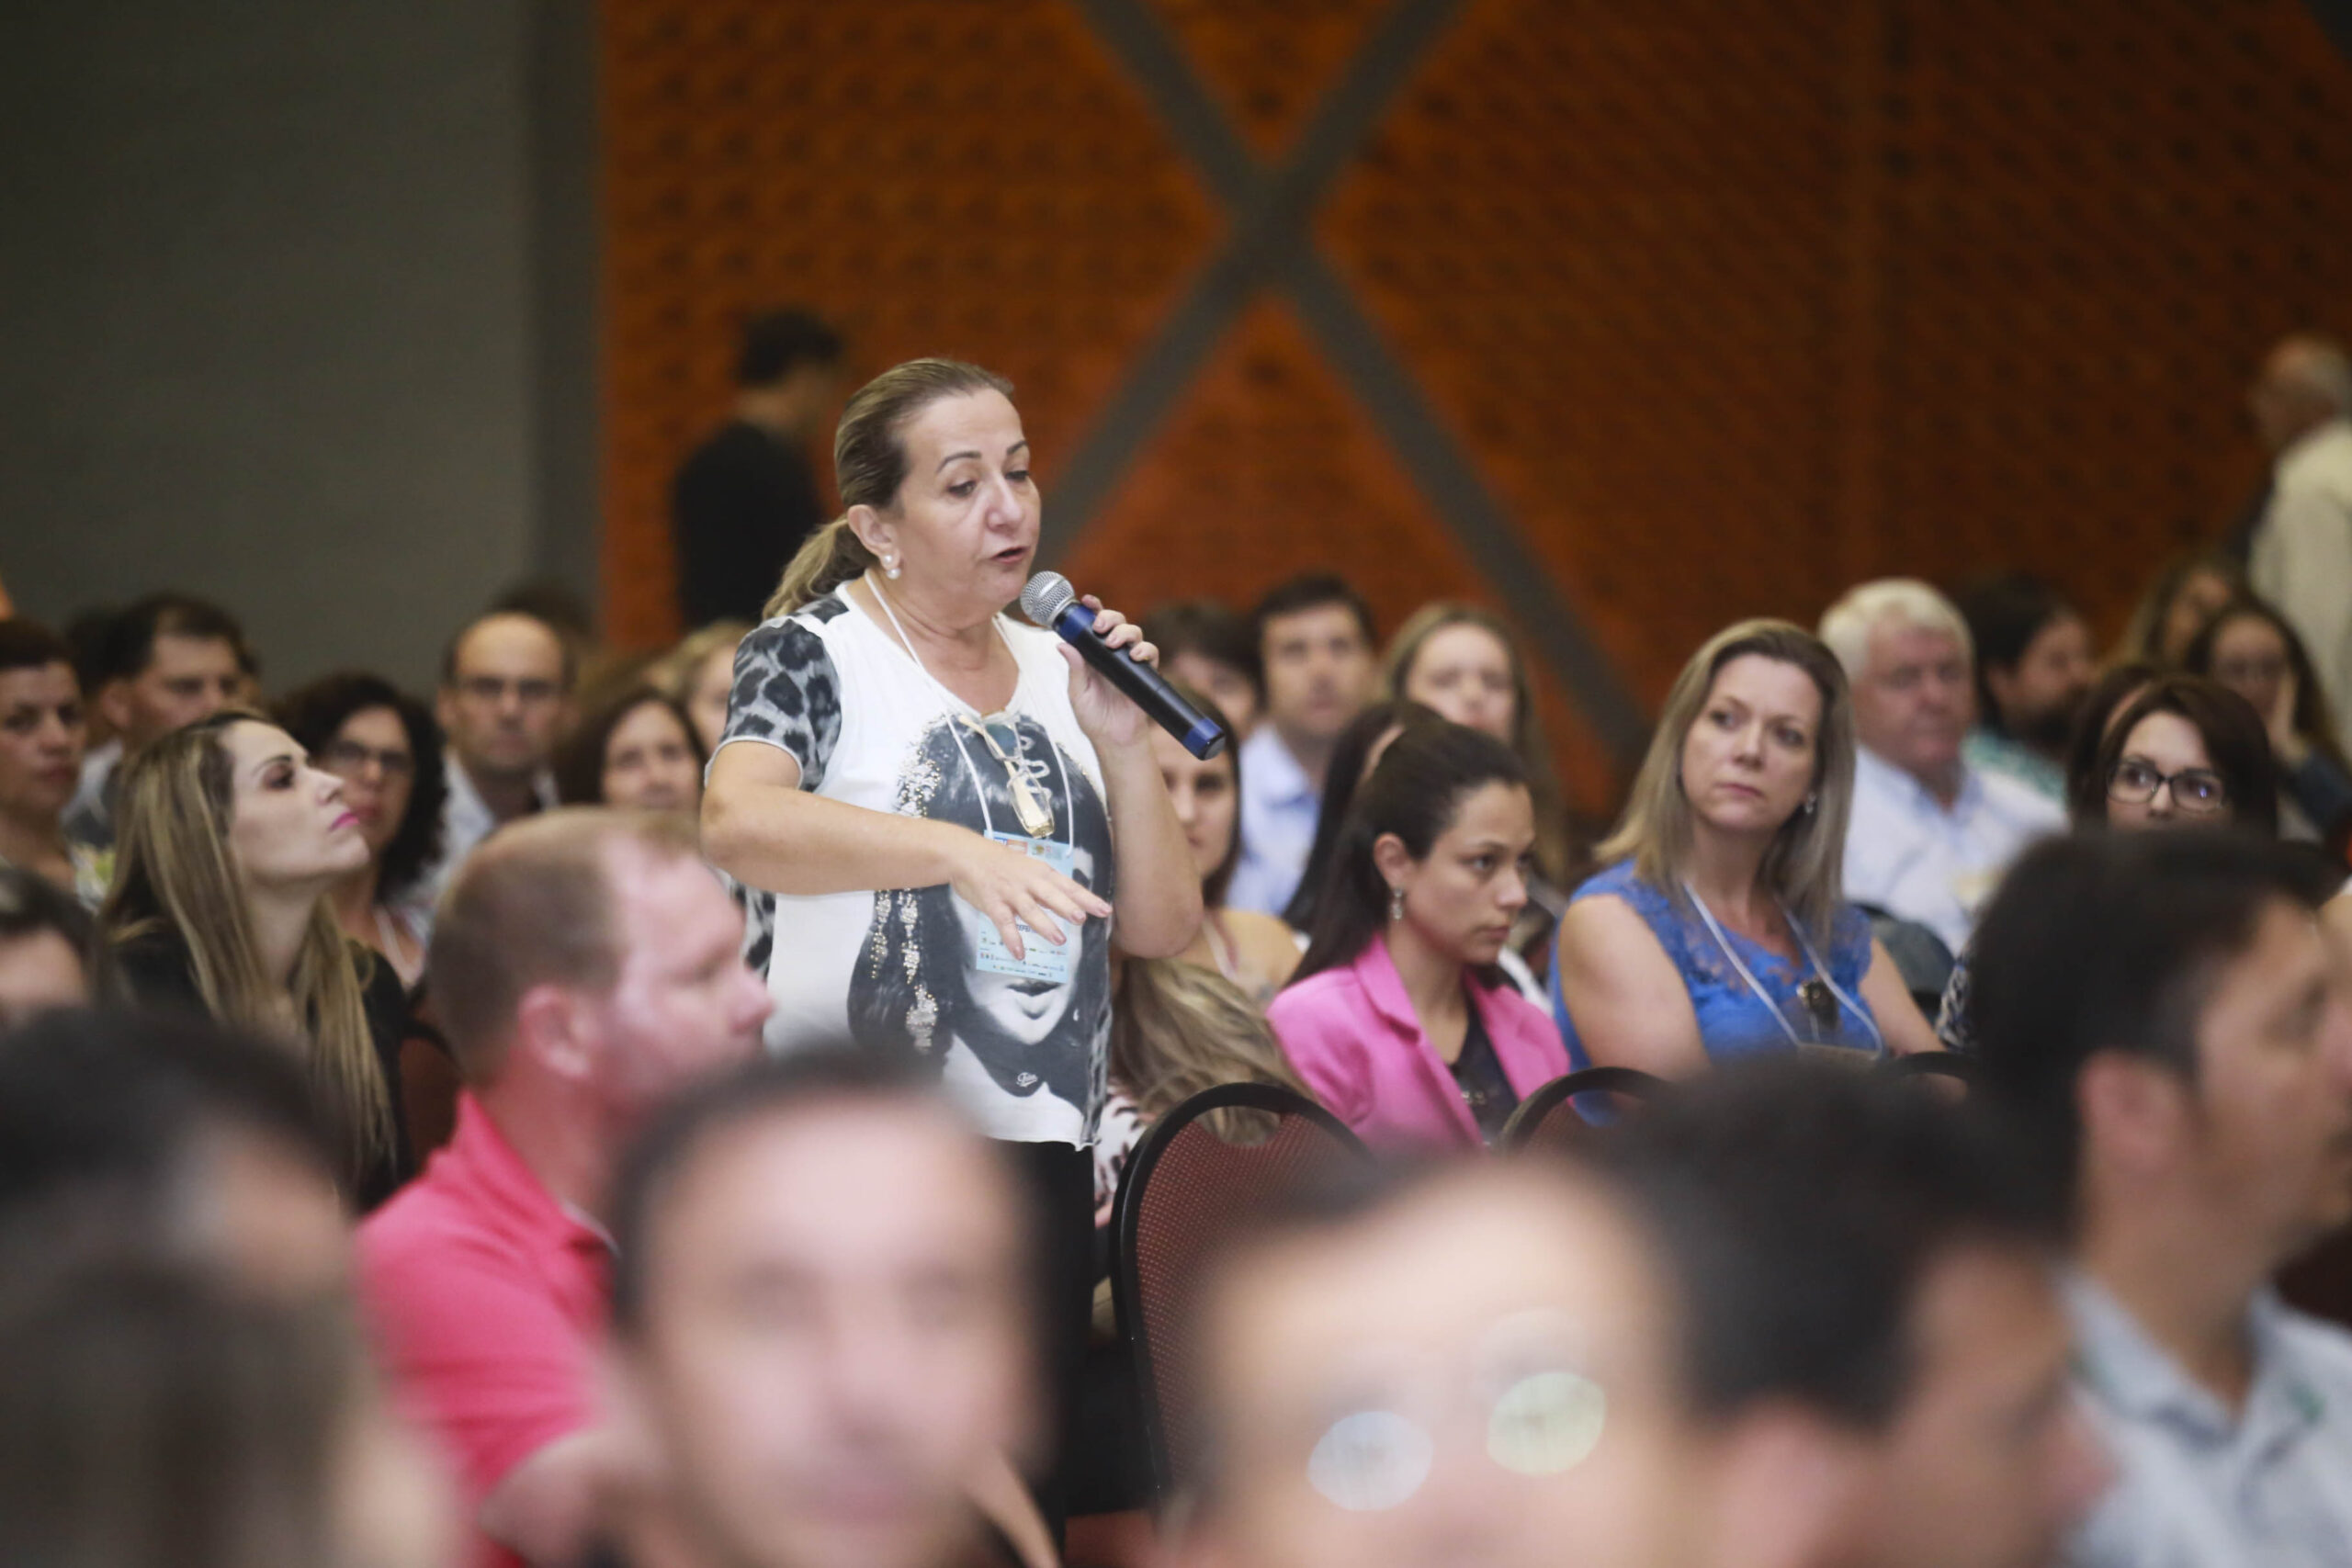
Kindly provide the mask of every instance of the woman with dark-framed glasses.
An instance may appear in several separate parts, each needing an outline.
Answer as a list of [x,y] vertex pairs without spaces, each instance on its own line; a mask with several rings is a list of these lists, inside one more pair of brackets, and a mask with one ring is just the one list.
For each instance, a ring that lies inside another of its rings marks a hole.
[[[2153,679],[2118,707],[2093,703],[2080,722],[2103,728],[2095,750],[2078,733],[2066,793],[2074,825],[2135,831],[2189,827],[2233,828],[2276,838],[2279,824],[2278,779],[2265,723],[2251,704],[2233,691],[2204,677],[2175,674]],[[1957,959],[1939,1011],[1936,1032],[1948,1050],[1973,1052],[1976,1043],[1971,993],[1973,954],[1964,951]]]
[[2185,826],[2236,826],[2275,837],[2278,823],[2278,782],[2263,720],[2245,698],[2212,681],[2187,674],[2155,679],[2111,716],[2089,767],[2069,780],[2069,805],[2076,826],[2103,825],[2123,830]]

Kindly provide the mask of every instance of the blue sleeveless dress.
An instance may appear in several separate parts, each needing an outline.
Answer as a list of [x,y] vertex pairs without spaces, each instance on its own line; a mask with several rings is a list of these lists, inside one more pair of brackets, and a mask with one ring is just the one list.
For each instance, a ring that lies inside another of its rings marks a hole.
[[[1792,1047],[1789,1035],[1735,968],[1697,913],[1636,876],[1630,860],[1612,866],[1580,886],[1570,902],[1613,894],[1642,917],[1679,972],[1690,996],[1704,1048],[1712,1059]],[[1828,948],[1819,954],[1831,977],[1851,1004],[1840,1001],[1836,1024],[1823,1030],[1799,998],[1798,989],[1812,975],[1811,965],[1784,958],[1727,928],[1724,936],[1802,1041],[1876,1052],[1883,1048],[1860,986],[1872,956],[1871,925],[1863,911],[1848,903],[1838,909]],[[1550,983],[1551,1006],[1574,1069],[1591,1066],[1563,998],[1556,953]]]

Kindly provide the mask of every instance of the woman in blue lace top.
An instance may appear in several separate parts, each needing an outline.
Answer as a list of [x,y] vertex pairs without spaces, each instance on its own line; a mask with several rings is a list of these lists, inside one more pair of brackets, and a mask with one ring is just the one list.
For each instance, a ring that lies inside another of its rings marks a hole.
[[1841,898],[1842,854],[1852,788],[1856,740],[1845,675],[1836,658],[1813,636],[1791,623],[1756,619],[1725,629],[1699,651],[1674,685],[1621,823],[1598,853],[1608,868],[1577,889],[1561,926],[1551,984],[1555,1014],[1574,1066],[1613,1063],[1671,1077],[1690,1076],[1719,1056],[1807,1045],[1900,1053],[1936,1049],[1933,1034],[1860,911]]

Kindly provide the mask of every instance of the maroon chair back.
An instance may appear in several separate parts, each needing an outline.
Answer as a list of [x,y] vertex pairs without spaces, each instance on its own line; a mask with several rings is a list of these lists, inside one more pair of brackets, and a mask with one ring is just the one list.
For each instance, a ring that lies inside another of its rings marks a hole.
[[1119,1321],[1133,1353],[1155,1500],[1163,1504],[1185,1481],[1197,1443],[1195,1386],[1185,1327],[1203,1264],[1237,1220],[1263,1200],[1316,1175],[1370,1162],[1372,1156],[1348,1128],[1323,1108],[1290,1090],[1256,1083],[1211,1088],[1179,1106],[1148,1130],[1125,1168],[1114,1209],[1113,1283]]

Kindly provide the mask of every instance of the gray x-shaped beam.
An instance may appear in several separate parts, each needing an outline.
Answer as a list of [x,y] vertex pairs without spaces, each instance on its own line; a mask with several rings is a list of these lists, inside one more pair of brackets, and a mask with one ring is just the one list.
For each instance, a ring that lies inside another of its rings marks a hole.
[[1227,241],[1167,321],[1055,483],[1055,510],[1075,526],[1055,532],[1047,548],[1058,556],[1096,514],[1125,468],[1258,288],[1271,285],[1285,292],[1319,346],[1554,671],[1623,774],[1631,773],[1645,744],[1649,722],[1519,536],[1507,514],[1315,245],[1311,220],[1329,185],[1459,6],[1459,0],[1399,0],[1325,97],[1285,162],[1269,166],[1243,141],[1145,0],[1076,0],[1098,35],[1134,73],[1175,141],[1233,216]]

